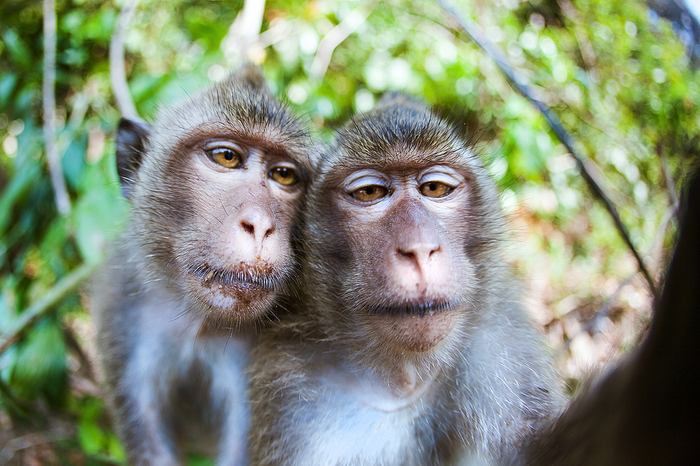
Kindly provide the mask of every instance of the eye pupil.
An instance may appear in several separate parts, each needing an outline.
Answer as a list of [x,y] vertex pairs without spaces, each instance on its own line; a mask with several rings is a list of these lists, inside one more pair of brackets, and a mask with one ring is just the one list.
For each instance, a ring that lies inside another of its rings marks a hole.
[[296,173],[293,169],[286,167],[275,167],[269,172],[269,177],[276,182],[285,186],[289,186],[295,184],[298,179]]
[[358,189],[350,194],[354,198],[364,202],[369,201],[373,201],[382,198],[388,194],[388,189],[382,186],[376,185],[372,186],[366,186]]
[[226,147],[215,147],[205,151],[208,157],[214,162],[226,168],[231,169],[239,168],[242,163],[243,157],[243,152],[238,150]]
[[448,195],[453,191],[453,187],[441,182],[427,182],[421,186],[420,189],[423,195],[433,198],[440,198],[444,197]]

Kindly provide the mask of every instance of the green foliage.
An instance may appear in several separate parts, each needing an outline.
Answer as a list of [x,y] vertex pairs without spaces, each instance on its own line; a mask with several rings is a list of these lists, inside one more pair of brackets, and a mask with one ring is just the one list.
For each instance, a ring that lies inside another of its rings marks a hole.
[[[606,212],[589,192],[573,162],[536,109],[511,88],[488,56],[450,27],[446,15],[436,3],[409,0],[300,2],[268,0],[262,30],[284,31],[266,36],[270,44],[252,58],[262,63],[274,89],[319,125],[326,138],[354,112],[369,110],[385,91],[402,91],[420,95],[462,124],[466,136],[476,140],[477,148],[503,192],[502,203],[516,225],[528,230],[513,260],[527,277],[545,276],[548,285],[538,298],[553,310],[548,325],[554,329],[574,309],[588,308],[612,293],[608,283],[619,283],[635,272],[635,265]],[[589,159],[590,166],[619,209],[636,245],[657,272],[663,262],[654,248],[670,242],[663,220],[678,192],[669,180],[681,180],[700,152],[700,79],[669,23],[650,15],[642,3],[599,0],[501,0],[494,2],[457,2],[464,15],[474,18],[542,101],[553,109]],[[112,137],[119,118],[109,80],[109,44],[122,1],[74,0],[58,1],[57,79],[58,149],[72,204],[72,213],[64,218],[57,214],[43,150],[41,99],[43,49],[41,1],[7,0],[0,7],[0,234],[0,336],[23,311],[81,263],[99,261],[125,221],[128,206],[121,196],[115,169]],[[221,44],[243,3],[220,0],[143,0],[125,37],[127,78],[139,113],[150,120],[160,106],[188,96],[237,64],[227,61]],[[87,346],[90,330],[70,323],[85,312],[76,296],[65,299],[50,317],[41,319],[0,357],[0,404],[17,423],[25,407],[45,403],[78,426],[75,443],[92,462],[121,461],[125,458],[105,418],[104,407],[97,397],[69,389],[68,379],[86,379],[76,348]],[[323,79],[312,74],[312,65],[328,33],[357,10],[370,15],[334,51]],[[620,305],[633,310],[643,307],[630,298]]]
[[78,423],[78,431],[77,435],[81,447],[84,452],[89,455],[121,462],[125,461],[125,454],[119,442],[114,433],[104,427],[106,416],[105,407],[101,400],[89,397],[80,401],[80,405],[78,411],[80,415]]

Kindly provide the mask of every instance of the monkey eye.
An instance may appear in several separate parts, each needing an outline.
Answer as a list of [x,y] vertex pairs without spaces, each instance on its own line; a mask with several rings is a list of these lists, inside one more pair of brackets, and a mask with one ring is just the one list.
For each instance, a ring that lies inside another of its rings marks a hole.
[[446,196],[452,192],[454,188],[444,183],[436,181],[432,181],[424,183],[420,187],[420,191],[424,196],[434,198],[438,198]]
[[239,167],[242,162],[242,155],[241,151],[230,147],[218,147],[204,151],[209,158],[216,163],[226,168],[233,169]]
[[382,186],[378,185],[370,185],[358,189],[350,193],[352,197],[358,200],[363,201],[373,201],[382,198],[388,194],[388,189]]
[[287,167],[274,167],[268,172],[268,177],[274,181],[284,186],[290,186],[295,184],[298,182],[299,178],[296,172],[293,168]]

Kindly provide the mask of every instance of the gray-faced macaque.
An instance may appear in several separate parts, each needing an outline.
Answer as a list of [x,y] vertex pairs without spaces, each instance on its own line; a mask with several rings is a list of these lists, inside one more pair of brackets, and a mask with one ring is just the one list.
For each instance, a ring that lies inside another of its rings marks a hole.
[[219,464],[247,464],[246,437],[248,422],[246,366],[257,323],[273,307],[297,269],[292,243],[297,217],[311,174],[310,141],[306,126],[272,96],[259,69],[247,67],[172,108],[161,111],[152,127],[122,119],[117,135],[117,164],[124,192],[134,206],[126,233],[100,276],[95,281],[92,292],[100,363],[106,395],[130,464],[172,465],[180,463],[187,449],[217,456]]
[[252,465],[408,465],[497,464],[512,457],[526,437],[563,405],[561,384],[540,337],[520,306],[519,287],[500,255],[506,227],[495,186],[465,140],[452,127],[421,104],[397,95],[384,98],[373,111],[355,117],[339,131],[333,147],[320,163],[309,196],[303,231],[302,298],[292,313],[280,316],[280,323],[269,327],[254,349],[250,373],[252,425],[249,439]]
[[700,465],[700,202],[700,176],[696,175],[690,184],[684,218],[674,256],[667,274],[662,295],[656,304],[652,325],[646,340],[620,365],[582,391],[560,417],[539,432],[516,464],[522,465],[605,466]]

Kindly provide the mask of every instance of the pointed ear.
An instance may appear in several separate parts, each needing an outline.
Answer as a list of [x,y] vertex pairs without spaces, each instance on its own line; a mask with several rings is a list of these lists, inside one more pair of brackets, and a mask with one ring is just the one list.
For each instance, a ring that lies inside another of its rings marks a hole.
[[122,186],[123,195],[128,199],[130,199],[132,185],[136,179],[137,173],[142,161],[142,157],[145,151],[150,131],[150,126],[145,123],[122,118],[119,123],[116,138],[116,160],[118,173]]

